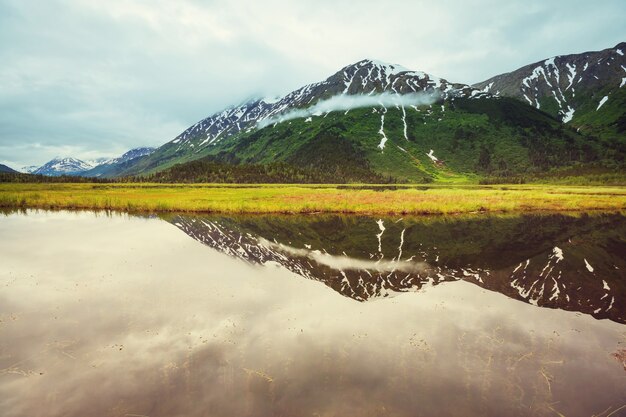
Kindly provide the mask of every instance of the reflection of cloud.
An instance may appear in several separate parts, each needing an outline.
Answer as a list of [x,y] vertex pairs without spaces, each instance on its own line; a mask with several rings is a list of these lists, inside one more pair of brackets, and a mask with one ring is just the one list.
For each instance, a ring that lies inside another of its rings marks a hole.
[[333,255],[316,250],[301,249],[292,247],[281,243],[275,243],[263,238],[259,238],[259,243],[264,246],[292,256],[306,257],[320,264],[336,270],[366,270],[380,272],[396,272],[417,273],[425,271],[429,265],[424,262],[417,262],[406,260],[380,260],[374,261],[363,259],[352,258],[347,256],[341,256]]

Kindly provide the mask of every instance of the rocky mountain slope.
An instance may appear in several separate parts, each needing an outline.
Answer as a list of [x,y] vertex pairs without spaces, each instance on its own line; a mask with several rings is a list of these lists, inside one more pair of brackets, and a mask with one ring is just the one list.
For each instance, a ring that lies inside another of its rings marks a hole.
[[140,148],[135,148],[128,151],[119,157],[102,161],[101,163],[88,170],[81,173],[80,176],[91,177],[109,177],[113,176],[137,159],[152,154],[155,150],[155,148],[149,147],[138,147]]
[[609,139],[624,138],[626,129],[626,41],[613,47],[600,51],[554,57],[525,66],[509,73],[498,75],[473,86],[497,96],[515,97],[560,119],[565,123],[570,123],[585,132],[608,137]]

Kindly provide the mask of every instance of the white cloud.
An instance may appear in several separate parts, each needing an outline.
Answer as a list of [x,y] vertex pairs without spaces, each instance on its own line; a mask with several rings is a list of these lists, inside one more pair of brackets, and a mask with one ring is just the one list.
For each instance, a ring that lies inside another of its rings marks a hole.
[[278,115],[261,121],[258,125],[261,128],[274,123],[280,123],[298,118],[304,118],[310,116],[320,116],[323,114],[336,111],[346,111],[366,107],[402,107],[429,105],[434,103],[441,95],[436,94],[412,93],[399,96],[395,94],[384,93],[373,95],[337,95],[325,100],[320,101],[312,106],[302,109],[295,109],[283,114]]

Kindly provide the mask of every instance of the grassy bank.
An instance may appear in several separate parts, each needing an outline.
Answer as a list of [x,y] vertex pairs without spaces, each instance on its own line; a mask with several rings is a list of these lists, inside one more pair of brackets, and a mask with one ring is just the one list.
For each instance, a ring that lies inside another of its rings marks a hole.
[[122,211],[256,213],[309,213],[316,212],[339,213],[406,214],[444,214],[482,212],[518,212],[547,210],[562,211],[587,210],[626,210],[626,187],[578,187],[539,185],[497,186],[397,186],[393,187],[360,185],[352,186],[305,185],[232,185],[198,184],[194,185],[162,184],[22,184],[0,183],[0,207],[10,208],[81,209],[109,209]]

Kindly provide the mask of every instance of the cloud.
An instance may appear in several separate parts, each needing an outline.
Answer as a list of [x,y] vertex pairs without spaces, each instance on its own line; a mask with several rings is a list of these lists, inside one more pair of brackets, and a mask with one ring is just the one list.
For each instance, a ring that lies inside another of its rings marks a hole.
[[307,108],[292,110],[286,113],[260,121],[257,126],[260,128],[276,123],[280,123],[285,121],[312,116],[316,116],[335,111],[345,111],[360,108],[376,106],[387,107],[403,107],[427,105],[433,104],[440,98],[440,94],[414,93],[402,95],[387,93],[372,95],[336,95],[328,99],[317,102],[316,104]]

